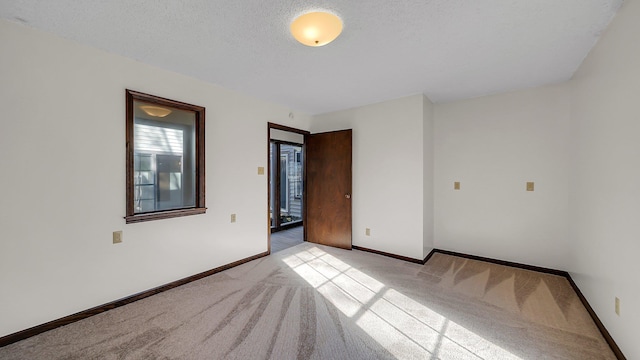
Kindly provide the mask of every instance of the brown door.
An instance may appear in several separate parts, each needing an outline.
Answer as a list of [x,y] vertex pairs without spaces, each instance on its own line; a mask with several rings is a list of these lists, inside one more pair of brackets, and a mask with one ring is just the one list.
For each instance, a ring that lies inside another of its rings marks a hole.
[[306,218],[305,222],[306,240],[310,242],[348,249],[352,249],[352,214],[351,197],[352,175],[352,129],[346,130],[308,135],[305,140],[306,154]]

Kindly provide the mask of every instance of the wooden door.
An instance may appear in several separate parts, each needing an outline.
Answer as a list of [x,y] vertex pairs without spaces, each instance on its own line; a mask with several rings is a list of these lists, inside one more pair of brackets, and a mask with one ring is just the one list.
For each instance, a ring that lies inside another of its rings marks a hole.
[[352,210],[351,199],[352,177],[352,129],[308,135],[305,140],[306,154],[306,218],[305,222],[306,240],[310,242],[348,249],[352,249]]

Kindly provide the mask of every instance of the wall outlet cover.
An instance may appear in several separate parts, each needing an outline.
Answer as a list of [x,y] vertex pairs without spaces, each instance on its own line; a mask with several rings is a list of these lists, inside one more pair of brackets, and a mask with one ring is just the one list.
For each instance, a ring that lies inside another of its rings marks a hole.
[[115,244],[122,243],[123,239],[123,232],[121,231],[114,231],[113,234],[113,244]]

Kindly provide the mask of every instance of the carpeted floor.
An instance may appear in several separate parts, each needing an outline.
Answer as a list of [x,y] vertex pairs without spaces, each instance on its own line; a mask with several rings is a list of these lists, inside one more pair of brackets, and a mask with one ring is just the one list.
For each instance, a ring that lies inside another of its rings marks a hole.
[[303,226],[299,226],[293,228],[281,231],[275,232],[270,235],[271,243],[271,253],[279,252],[283,250],[303,243]]
[[349,251],[305,243],[186,285],[25,340],[0,349],[0,359],[582,359],[616,359],[565,278],[438,254],[423,266],[358,251]]

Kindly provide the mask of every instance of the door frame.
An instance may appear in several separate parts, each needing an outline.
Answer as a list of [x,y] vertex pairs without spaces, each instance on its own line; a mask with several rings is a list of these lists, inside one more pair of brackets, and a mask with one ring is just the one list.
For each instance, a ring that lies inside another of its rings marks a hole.
[[[267,173],[267,179],[266,183],[268,196],[267,200],[267,223],[268,245],[268,253],[271,254],[271,224],[270,213],[271,195],[270,180],[271,158],[270,154],[271,138],[270,133],[272,129],[284,131],[303,135],[306,143],[307,137],[312,133],[306,130],[302,130],[291,127],[270,122],[268,122],[267,125]],[[306,152],[306,144],[302,143],[303,170],[303,195],[302,193],[303,201],[302,211],[303,233],[303,239],[305,242],[307,238],[306,227],[304,225],[306,222],[306,192],[304,189],[306,189],[307,168],[305,164]]]

